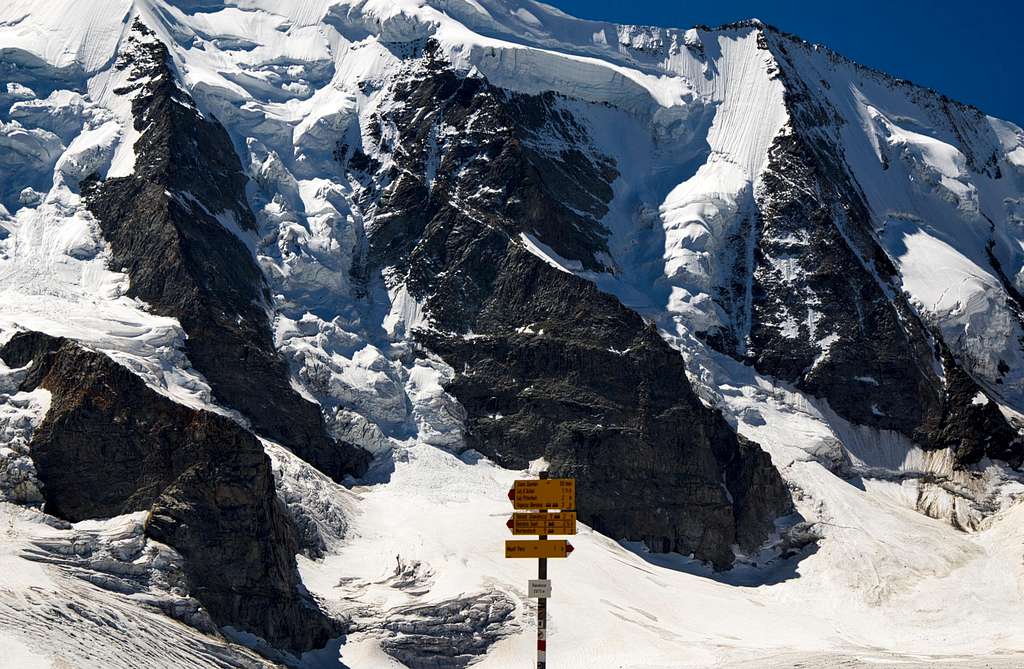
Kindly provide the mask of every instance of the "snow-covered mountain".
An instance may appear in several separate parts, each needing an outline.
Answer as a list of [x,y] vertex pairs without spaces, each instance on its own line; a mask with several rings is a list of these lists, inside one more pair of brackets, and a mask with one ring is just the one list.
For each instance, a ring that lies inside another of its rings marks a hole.
[[0,641],[14,666],[511,667],[529,662],[533,652],[530,566],[502,559],[508,484],[526,471],[576,477],[582,526],[572,558],[553,566],[549,658],[554,667],[857,666],[889,661],[930,666],[1019,666],[1024,660],[1022,418],[1024,397],[1024,130],[931,91],[871,70],[759,22],[676,30],[583,21],[531,0],[10,0],[0,8],[0,425]]

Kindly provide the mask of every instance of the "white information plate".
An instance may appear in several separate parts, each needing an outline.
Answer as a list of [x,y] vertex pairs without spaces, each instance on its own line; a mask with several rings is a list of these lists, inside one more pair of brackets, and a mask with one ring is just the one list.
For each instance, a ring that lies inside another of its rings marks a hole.
[[548,578],[543,580],[529,580],[528,585],[528,596],[531,598],[551,598],[551,582]]

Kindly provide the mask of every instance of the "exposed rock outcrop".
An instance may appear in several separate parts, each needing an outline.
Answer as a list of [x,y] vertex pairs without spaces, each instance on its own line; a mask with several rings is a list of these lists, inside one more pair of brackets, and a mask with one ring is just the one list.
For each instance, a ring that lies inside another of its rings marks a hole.
[[143,299],[155,313],[177,318],[188,335],[185,346],[190,361],[205,376],[218,400],[244,414],[259,433],[282,443],[336,480],[365,471],[370,454],[355,446],[328,438],[318,406],[302,398],[290,385],[288,363],[275,351],[269,319],[265,281],[248,247],[230,228],[250,231],[256,227],[245,197],[246,180],[228,134],[216,119],[204,117],[177,82],[166,49],[143,24],[136,21],[117,66],[128,73],[129,84],[115,93],[131,96],[135,128],[141,134],[134,147],[136,161],[133,175],[82,184],[89,210],[99,219],[104,238],[111,245],[112,267],[125,269],[130,278],[129,295]]
[[900,432],[927,449],[952,448],[960,465],[972,464],[987,456],[1005,460],[1016,466],[1024,459],[1024,441],[988,399],[980,388],[951,353],[941,337],[932,333],[911,305],[900,287],[898,272],[875,236],[866,199],[843,161],[843,148],[836,134],[840,116],[809,90],[786,49],[787,37],[771,32],[762,44],[772,53],[786,86],[786,101],[791,117],[790,125],[775,141],[769,152],[769,163],[756,196],[759,214],[752,281],[750,329],[742,355],[760,371],[784,379],[810,394],[827,400],[836,413],[856,423]]
[[580,519],[610,536],[644,541],[652,550],[691,553],[722,568],[732,563],[734,543],[751,551],[770,534],[775,518],[790,511],[790,496],[766,454],[757,446],[737,436],[718,413],[704,407],[689,387],[682,358],[636,315],[583,280],[551,269],[519,246],[508,249],[492,295],[474,326],[475,338],[422,334],[421,341],[461,371],[448,388],[468,410],[466,444],[510,467],[526,467],[532,459],[546,458],[552,475],[576,477]]
[[14,369],[31,365],[20,389],[27,391],[42,387],[51,393],[50,409],[31,437],[30,451],[43,487],[47,513],[72,521],[148,511],[145,534],[176,549],[184,559],[189,594],[201,602],[217,625],[229,625],[253,632],[279,646],[299,651],[319,647],[342,632],[302,590],[295,563],[298,543],[286,509],[276,496],[270,462],[257,438],[227,417],[182,406],[148,388],[141,379],[103,354],[83,348],[72,341],[36,333],[19,333],[0,349],[0,358]]
[[567,261],[600,271],[607,231],[597,222],[606,210],[616,172],[613,161],[593,150],[585,129],[556,95],[528,96],[500,90],[479,79],[460,79],[437,58],[428,42],[425,54],[393,94],[406,103],[397,118],[381,119],[398,133],[394,158],[400,168],[376,176],[382,186],[377,210],[389,212],[385,222],[370,230],[371,257],[376,264],[393,267],[415,297],[422,301],[435,329],[419,333],[417,341],[443,357],[457,373],[447,389],[467,408],[466,443],[507,467],[525,467],[532,459],[546,458],[552,475],[577,477],[580,519],[610,536],[641,540],[654,550],[690,553],[723,569],[733,562],[733,545],[754,549],[774,530],[774,519],[792,510],[788,491],[768,458],[757,446],[738,438],[718,412],[705,408],[691,390],[682,358],[637,315],[587,281],[551,266],[526,249],[527,234]]

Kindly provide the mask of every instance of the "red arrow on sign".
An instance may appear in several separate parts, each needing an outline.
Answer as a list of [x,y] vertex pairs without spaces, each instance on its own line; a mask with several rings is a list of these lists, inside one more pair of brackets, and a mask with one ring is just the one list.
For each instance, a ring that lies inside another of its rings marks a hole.
[[509,529],[513,529],[514,527],[514,522],[513,518],[509,518],[509,519],[506,524]]
[[566,545],[566,555],[570,554],[574,551],[574,547],[571,544],[567,542]]
[[508,498],[512,501],[516,500],[515,499],[515,490],[514,488],[510,488],[508,492]]

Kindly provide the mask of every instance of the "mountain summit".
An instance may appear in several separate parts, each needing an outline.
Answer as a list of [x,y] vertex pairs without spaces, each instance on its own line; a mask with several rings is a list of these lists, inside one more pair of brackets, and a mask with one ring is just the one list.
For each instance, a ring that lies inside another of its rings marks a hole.
[[504,667],[529,660],[532,617],[521,570],[500,560],[509,481],[540,470],[577,479],[581,534],[574,557],[557,567],[550,657],[561,666],[687,663],[698,666],[844,661],[910,658],[1022,658],[1020,562],[1024,378],[1024,131],[935,92],[875,71],[757,21],[679,30],[582,21],[538,2],[503,0],[108,0],[97,2],[13,0],[0,10],[0,511],[9,529],[0,557],[0,637],[32,666],[59,660],[78,666]]

